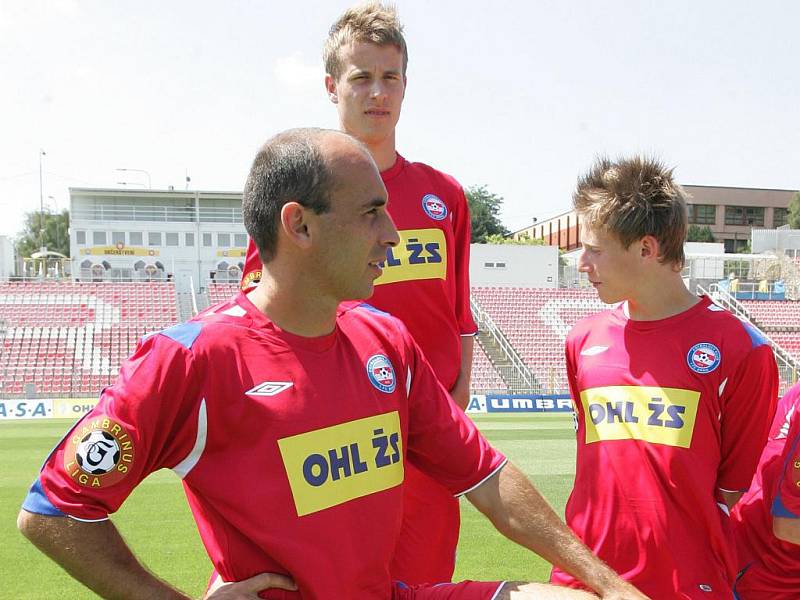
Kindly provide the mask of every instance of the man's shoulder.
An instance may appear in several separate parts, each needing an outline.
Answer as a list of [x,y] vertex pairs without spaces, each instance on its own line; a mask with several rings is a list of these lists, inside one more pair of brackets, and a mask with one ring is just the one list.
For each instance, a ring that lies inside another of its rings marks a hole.
[[[763,346],[771,346],[768,338],[754,325],[747,320],[734,314],[728,310],[716,304],[709,299],[705,307],[698,316],[699,321],[707,328],[717,333],[721,342],[742,346],[748,350]],[[688,327],[694,327],[693,323],[688,323]]]
[[405,176],[411,178],[427,179],[432,184],[448,188],[452,190],[462,191],[462,187],[456,178],[449,174],[422,162],[407,161],[404,171]]
[[617,305],[609,307],[584,317],[576,322],[567,335],[567,343],[575,343],[585,337],[589,332],[598,330],[601,328],[609,326],[616,322],[616,311],[620,309]]
[[388,312],[379,309],[364,301],[351,301],[342,303],[339,308],[337,316],[338,322],[348,333],[355,329],[371,333],[380,337],[402,338],[409,335],[406,327],[402,321]]

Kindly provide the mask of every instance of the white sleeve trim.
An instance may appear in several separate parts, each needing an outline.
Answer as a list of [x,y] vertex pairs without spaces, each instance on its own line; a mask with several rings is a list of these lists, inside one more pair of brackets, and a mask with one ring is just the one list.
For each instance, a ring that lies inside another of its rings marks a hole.
[[103,518],[97,519],[84,519],[80,518],[67,514],[66,516],[71,519],[81,522],[91,523],[98,522],[108,521],[109,517],[107,516]]
[[474,337],[478,335],[478,331],[471,333],[461,333],[460,336],[463,337]]
[[491,478],[496,474],[505,466],[509,459],[505,458],[490,474],[489,474],[481,480],[469,488],[461,492],[453,495],[456,497],[459,497],[468,493],[474,490]]
[[499,596],[508,582],[506,581],[501,581],[498,587],[495,591],[490,600],[495,600],[500,597]]
[[206,444],[207,436],[207,422],[206,403],[204,398],[200,404],[198,415],[197,435],[195,445],[187,456],[178,464],[171,469],[181,478],[185,478],[191,470],[195,467],[203,452]]
[[731,490],[719,487],[718,488],[719,490],[723,492],[732,493],[739,493],[743,490]]

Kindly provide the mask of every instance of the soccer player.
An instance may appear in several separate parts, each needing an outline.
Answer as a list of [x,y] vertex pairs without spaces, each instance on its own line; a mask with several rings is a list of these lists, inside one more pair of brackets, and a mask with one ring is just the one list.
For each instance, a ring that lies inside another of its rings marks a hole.
[[524,476],[484,439],[443,388],[401,321],[369,306],[343,300],[369,297],[387,251],[400,240],[386,209],[387,196],[374,161],[364,146],[344,133],[319,130],[291,130],[272,138],[258,153],[245,186],[243,212],[246,228],[259,249],[263,273],[258,286],[206,311],[193,320],[146,337],[123,367],[115,385],[103,391],[97,407],[70,430],[49,457],[24,503],[18,524],[26,536],[70,573],[102,596],[133,598],[185,598],[180,592],[144,570],[108,519],[140,481],[155,469],[170,468],[181,477],[204,545],[224,585],[213,586],[209,598],[253,598],[262,585],[273,588],[261,593],[262,598],[413,600],[521,598],[591,598],[541,584],[466,583],[409,587],[391,580],[389,565],[401,525],[403,473],[411,462],[456,494],[465,494],[505,535],[571,572],[605,598],[639,600],[645,598],[589,552],[562,523]]
[[[397,246],[390,248],[369,303],[403,320],[431,364],[440,381],[462,409],[467,407],[474,338],[477,328],[470,311],[469,292],[470,215],[463,190],[455,179],[422,163],[410,162],[396,152],[395,134],[406,87],[407,48],[400,23],[394,9],[373,1],[347,10],[332,26],[324,47],[325,85],[330,101],[337,107],[340,128],[365,144],[379,168],[391,201],[389,210],[401,236]],[[460,518],[459,505],[446,488],[410,465],[406,472],[403,531],[391,568],[396,578],[415,583],[450,581],[454,570]],[[245,287],[260,276],[261,264],[254,243],[249,245],[242,282]]]
[[[567,523],[588,546],[630,582],[655,599],[731,599],[736,566],[731,547],[729,510],[749,485],[766,437],[777,397],[777,369],[770,345],[759,332],[710,301],[691,294],[681,279],[687,223],[685,194],[670,171],[654,160],[637,157],[615,161],[601,159],[578,182],[573,198],[581,229],[583,250],[578,263],[603,302],[621,304],[577,323],[566,340],[567,375],[577,415],[577,461],[574,487],[566,508]],[[550,581],[573,586],[579,583],[556,567]]]
[[769,436],[750,488],[731,513],[741,570],[734,589],[738,600],[796,600],[800,595],[800,383],[785,394],[778,406]]

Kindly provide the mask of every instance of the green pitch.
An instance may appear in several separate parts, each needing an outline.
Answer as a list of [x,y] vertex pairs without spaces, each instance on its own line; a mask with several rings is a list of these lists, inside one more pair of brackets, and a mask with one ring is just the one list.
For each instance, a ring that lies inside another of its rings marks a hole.
[[[15,521],[20,504],[46,455],[70,425],[69,421],[49,420],[45,421],[13,421],[0,423],[0,563],[4,575],[0,580],[0,598],[31,599],[82,599],[95,597],[32,547],[16,530]],[[201,596],[211,569],[187,506],[178,478],[170,472],[157,472],[144,481],[114,517],[114,521],[136,553],[152,571],[196,597]],[[527,474],[561,515],[571,485],[574,469],[574,436],[571,417],[558,415],[479,415],[474,418],[489,440]],[[481,514],[463,499],[462,504],[462,528],[455,579],[499,579],[544,581],[550,568],[544,561],[501,537]]]

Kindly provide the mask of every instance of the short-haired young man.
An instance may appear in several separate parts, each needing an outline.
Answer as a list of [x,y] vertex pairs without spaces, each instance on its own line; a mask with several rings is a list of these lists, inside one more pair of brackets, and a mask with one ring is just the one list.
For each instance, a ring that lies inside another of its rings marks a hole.
[[750,488],[730,513],[734,527],[740,571],[734,590],[738,600],[796,600],[800,595],[800,384],[796,384],[787,392],[779,403],[768,439]]
[[[391,200],[389,211],[400,233],[400,244],[390,249],[369,304],[402,319],[432,365],[439,380],[463,409],[468,402],[475,327],[469,301],[470,214],[463,190],[455,179],[424,164],[408,161],[396,152],[395,133],[405,92],[408,53],[401,23],[393,7],[372,1],[347,10],[332,26],[324,47],[325,85],[330,101],[337,107],[340,129],[364,143],[377,164]],[[412,467],[406,472],[403,530],[391,569],[396,578],[415,583],[449,581],[453,574],[460,519],[459,504],[444,486]],[[258,277],[262,267],[252,242],[248,251],[242,282],[245,287]]]
[[[668,170],[656,161],[638,157],[615,161],[601,159],[579,181],[573,197],[584,247],[578,263],[602,301],[621,305],[577,323],[566,340],[567,375],[577,414],[577,462],[575,484],[566,508],[567,523],[586,544],[624,577],[655,599],[731,599],[736,566],[729,535],[728,510],[748,487],[766,437],[777,396],[777,370],[770,346],[760,333],[710,301],[690,294],[681,277],[687,221],[685,194]],[[555,567],[550,581],[573,586],[578,582]]]
[[96,408],[76,425],[50,455],[24,503],[18,524],[27,537],[78,579],[104,597],[138,599],[186,597],[142,568],[108,519],[140,481],[155,469],[170,468],[181,477],[202,539],[218,575],[208,597],[325,600],[463,600],[591,598],[589,594],[540,584],[464,583],[411,587],[392,581],[388,568],[401,527],[403,469],[412,462],[456,494],[462,493],[507,536],[571,571],[609,600],[641,600],[645,598],[589,552],[563,524],[525,477],[492,448],[445,392],[403,324],[392,316],[351,300],[369,297],[387,248],[398,244],[398,234],[386,211],[387,195],[372,157],[362,145],[344,133],[319,130],[291,130],[269,140],[256,157],[244,191],[243,212],[246,228],[258,245],[264,272],[257,287],[218,305],[190,321],[147,337],[123,366],[117,383],[104,391]]

